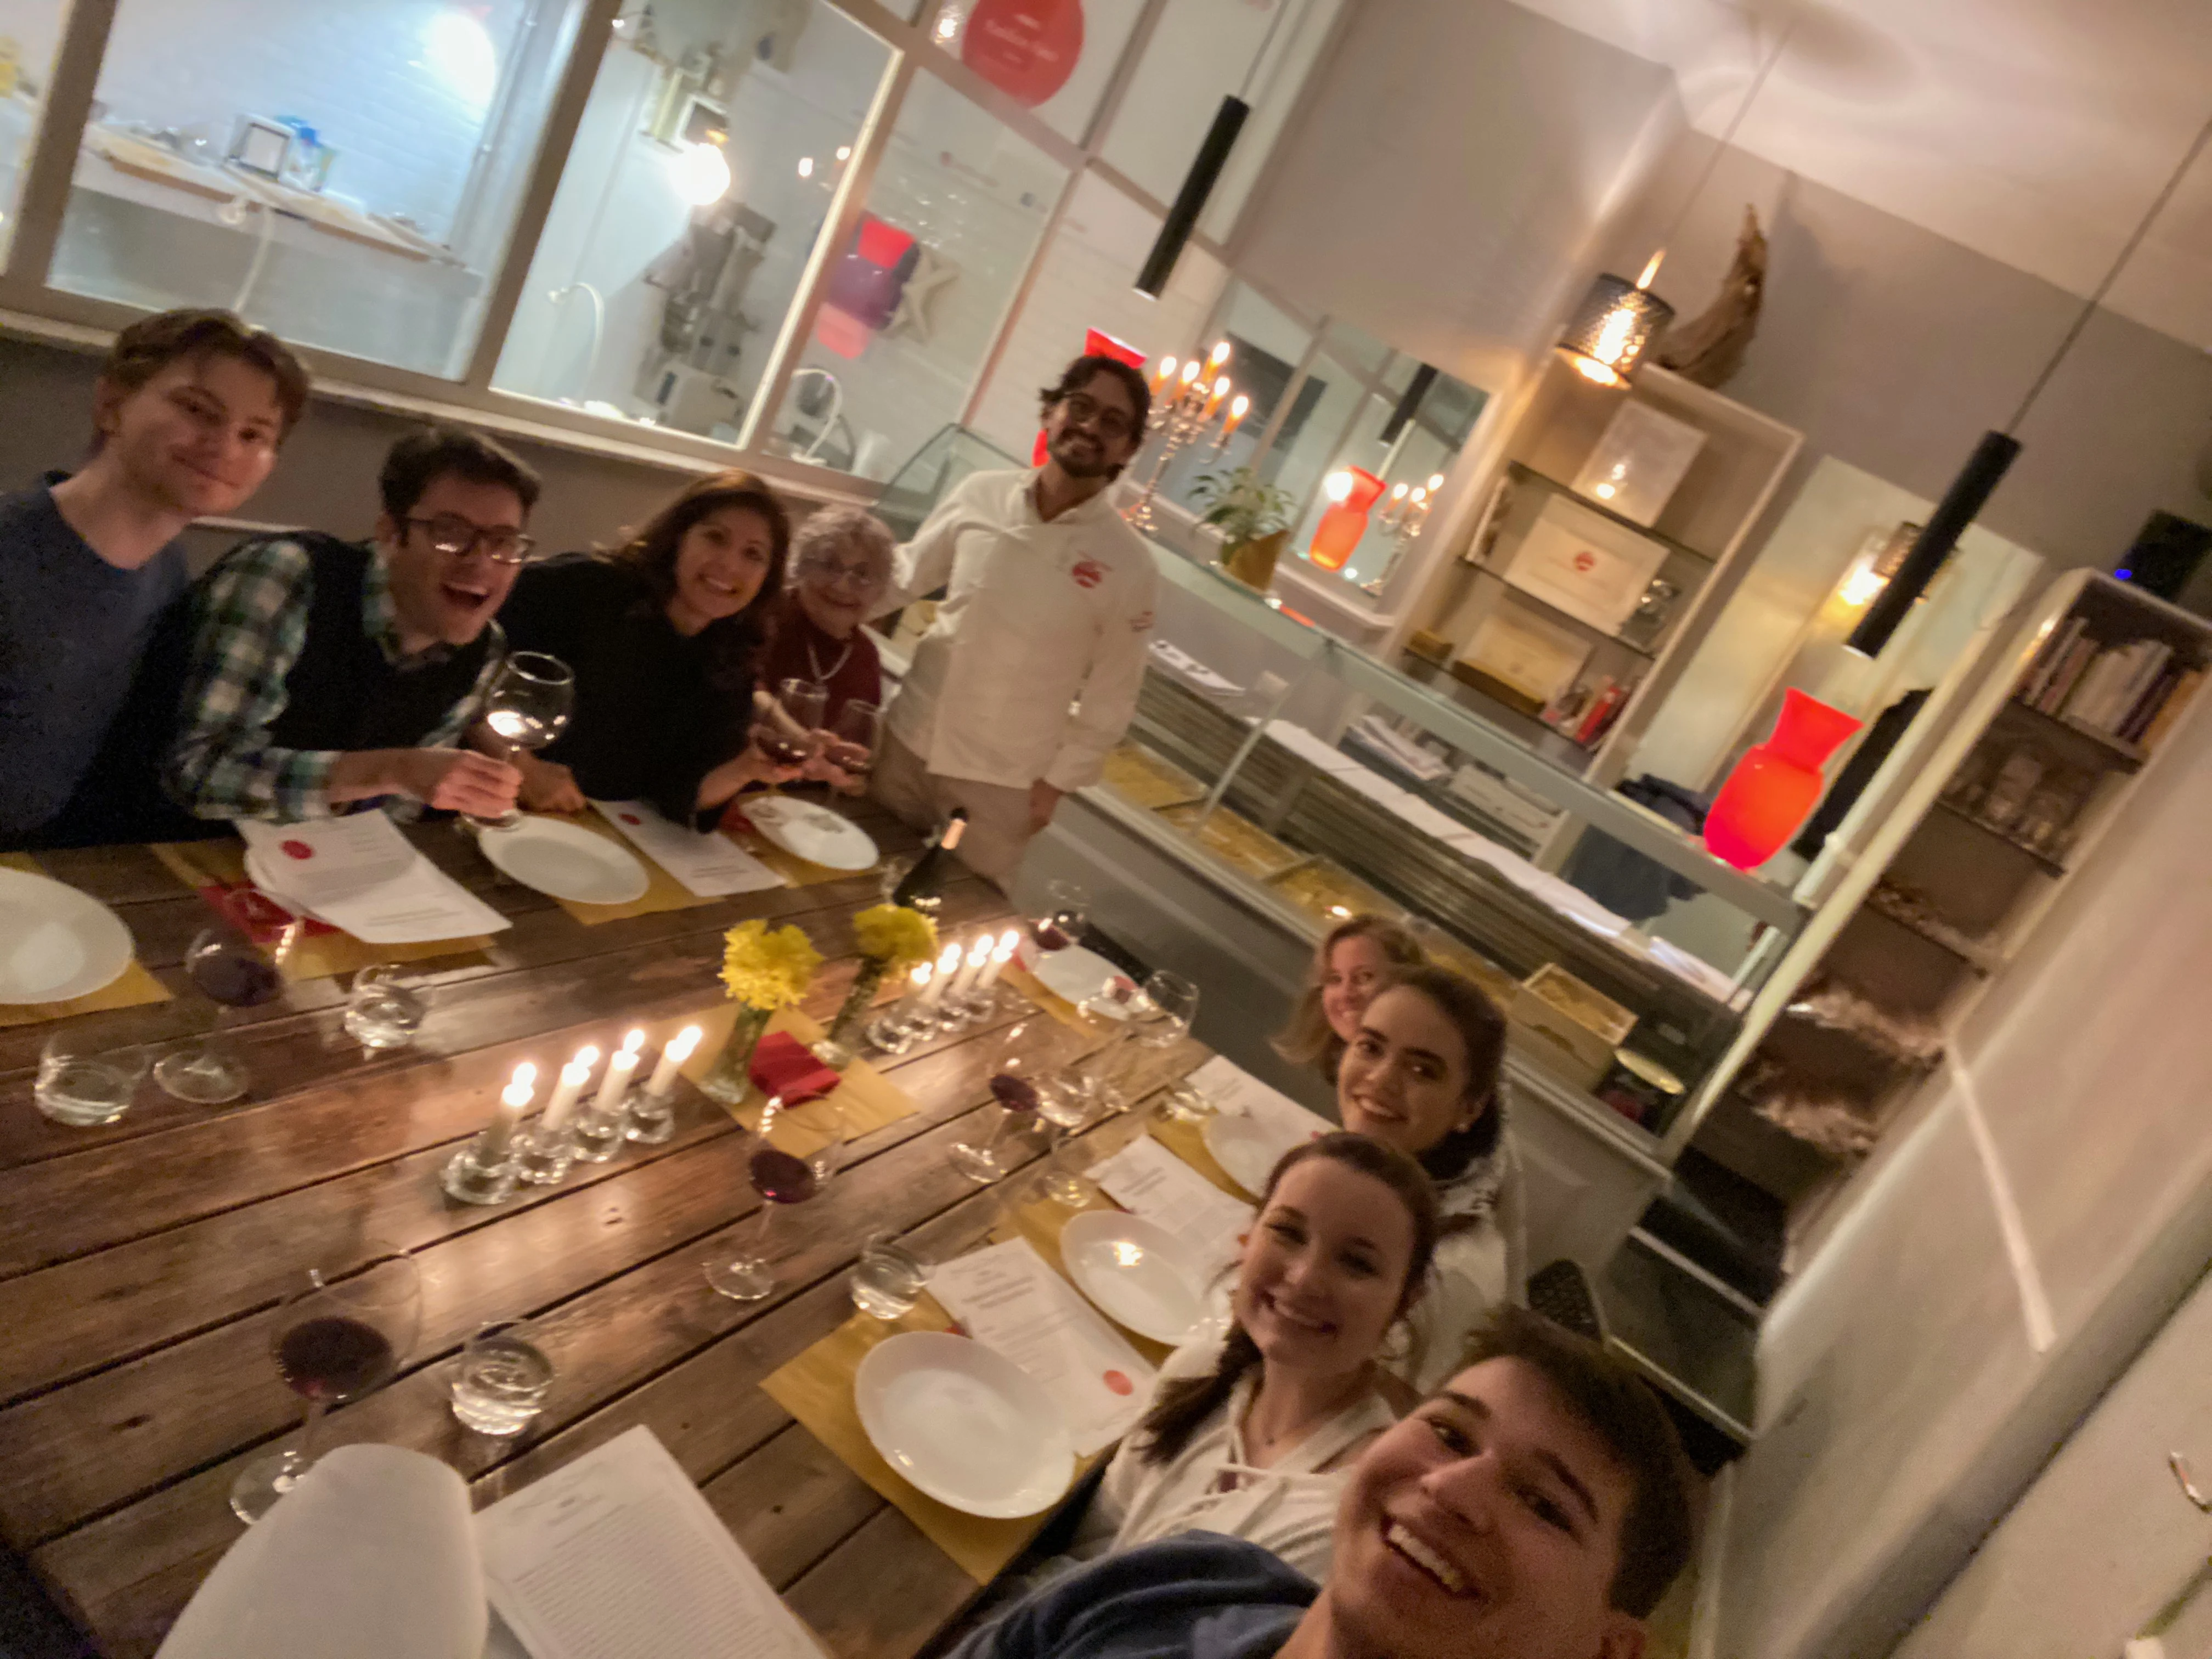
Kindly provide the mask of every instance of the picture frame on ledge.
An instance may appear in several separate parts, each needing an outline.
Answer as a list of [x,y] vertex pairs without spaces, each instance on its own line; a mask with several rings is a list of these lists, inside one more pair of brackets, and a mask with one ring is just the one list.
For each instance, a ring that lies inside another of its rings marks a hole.
[[1546,505],[1500,574],[1510,586],[1610,636],[1617,636],[1624,623],[1632,617],[1667,556],[1666,547],[1569,500],[1555,497]]
[[1648,528],[1660,517],[1707,441],[1705,432],[1666,415],[1644,403],[1631,400],[1620,406],[1571,486],[1577,493],[1602,504],[1608,510]]
[[1510,706],[1533,716],[1571,686],[1587,662],[1592,647],[1577,634],[1507,599],[1482,619],[1452,671],[1455,677],[1498,696]]

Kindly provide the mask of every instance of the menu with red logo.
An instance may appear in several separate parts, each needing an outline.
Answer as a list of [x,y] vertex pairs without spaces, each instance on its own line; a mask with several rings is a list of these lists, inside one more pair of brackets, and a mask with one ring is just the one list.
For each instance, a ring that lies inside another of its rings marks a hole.
[[623,836],[695,896],[708,897],[767,890],[786,884],[785,879],[721,833],[698,833],[671,821],[644,801],[593,801],[594,807]]
[[967,1334],[1012,1361],[1042,1385],[1064,1412],[1077,1454],[1085,1455],[1116,1440],[1137,1422],[1149,1401],[1156,1373],[1127,1341],[1023,1239],[984,1249],[939,1267],[930,1277],[929,1289]]
[[384,813],[369,811],[329,819],[281,826],[240,820],[236,826],[246,844],[246,869],[256,885],[270,896],[371,944],[400,944],[474,937],[507,928],[509,921],[441,872],[411,845]]

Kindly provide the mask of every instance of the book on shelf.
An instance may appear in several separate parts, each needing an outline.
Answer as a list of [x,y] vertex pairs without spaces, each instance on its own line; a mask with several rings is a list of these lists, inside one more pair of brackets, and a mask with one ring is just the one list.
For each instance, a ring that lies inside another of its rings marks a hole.
[[2104,649],[2081,676],[2057,713],[2082,726],[2116,735],[2130,720],[2172,656],[2172,647],[2160,641],[2142,639]]
[[2098,652],[2097,641],[2082,634],[2070,642],[2032,706],[2040,712],[2056,715]]
[[2193,668],[2182,672],[2163,694],[2142,725],[2140,737],[2135,739],[2145,750],[2154,750],[2185,710],[2206,676],[2203,668]]
[[2014,693],[2019,701],[2032,707],[2039,706],[2041,699],[2076,640],[2086,631],[2087,622],[2079,617],[2068,617],[2032,660]]

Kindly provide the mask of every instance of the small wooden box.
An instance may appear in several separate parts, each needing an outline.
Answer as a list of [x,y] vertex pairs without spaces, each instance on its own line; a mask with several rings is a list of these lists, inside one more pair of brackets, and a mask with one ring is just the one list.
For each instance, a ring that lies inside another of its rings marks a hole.
[[1583,1090],[1592,1089],[1612,1064],[1613,1053],[1626,1040],[1636,1024],[1637,1015],[1556,965],[1547,963],[1522,981],[1508,1009],[1509,1019],[1523,1042],[1525,1051],[1550,1070]]

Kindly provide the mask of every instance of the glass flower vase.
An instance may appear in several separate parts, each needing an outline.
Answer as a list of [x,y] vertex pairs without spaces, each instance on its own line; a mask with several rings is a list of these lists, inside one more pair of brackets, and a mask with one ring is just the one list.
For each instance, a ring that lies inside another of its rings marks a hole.
[[1747,751],[1729,775],[1707,815],[1703,837],[1711,853],[1736,868],[1748,870],[1763,864],[1784,846],[1812,811],[1826,787],[1822,768],[1838,746],[1860,728],[1861,720],[1793,689],[1786,690],[1772,736]]
[[699,1085],[702,1092],[724,1105],[736,1104],[744,1097],[750,1087],[749,1070],[751,1059],[768,1028],[773,1011],[741,1004],[730,1035]]

